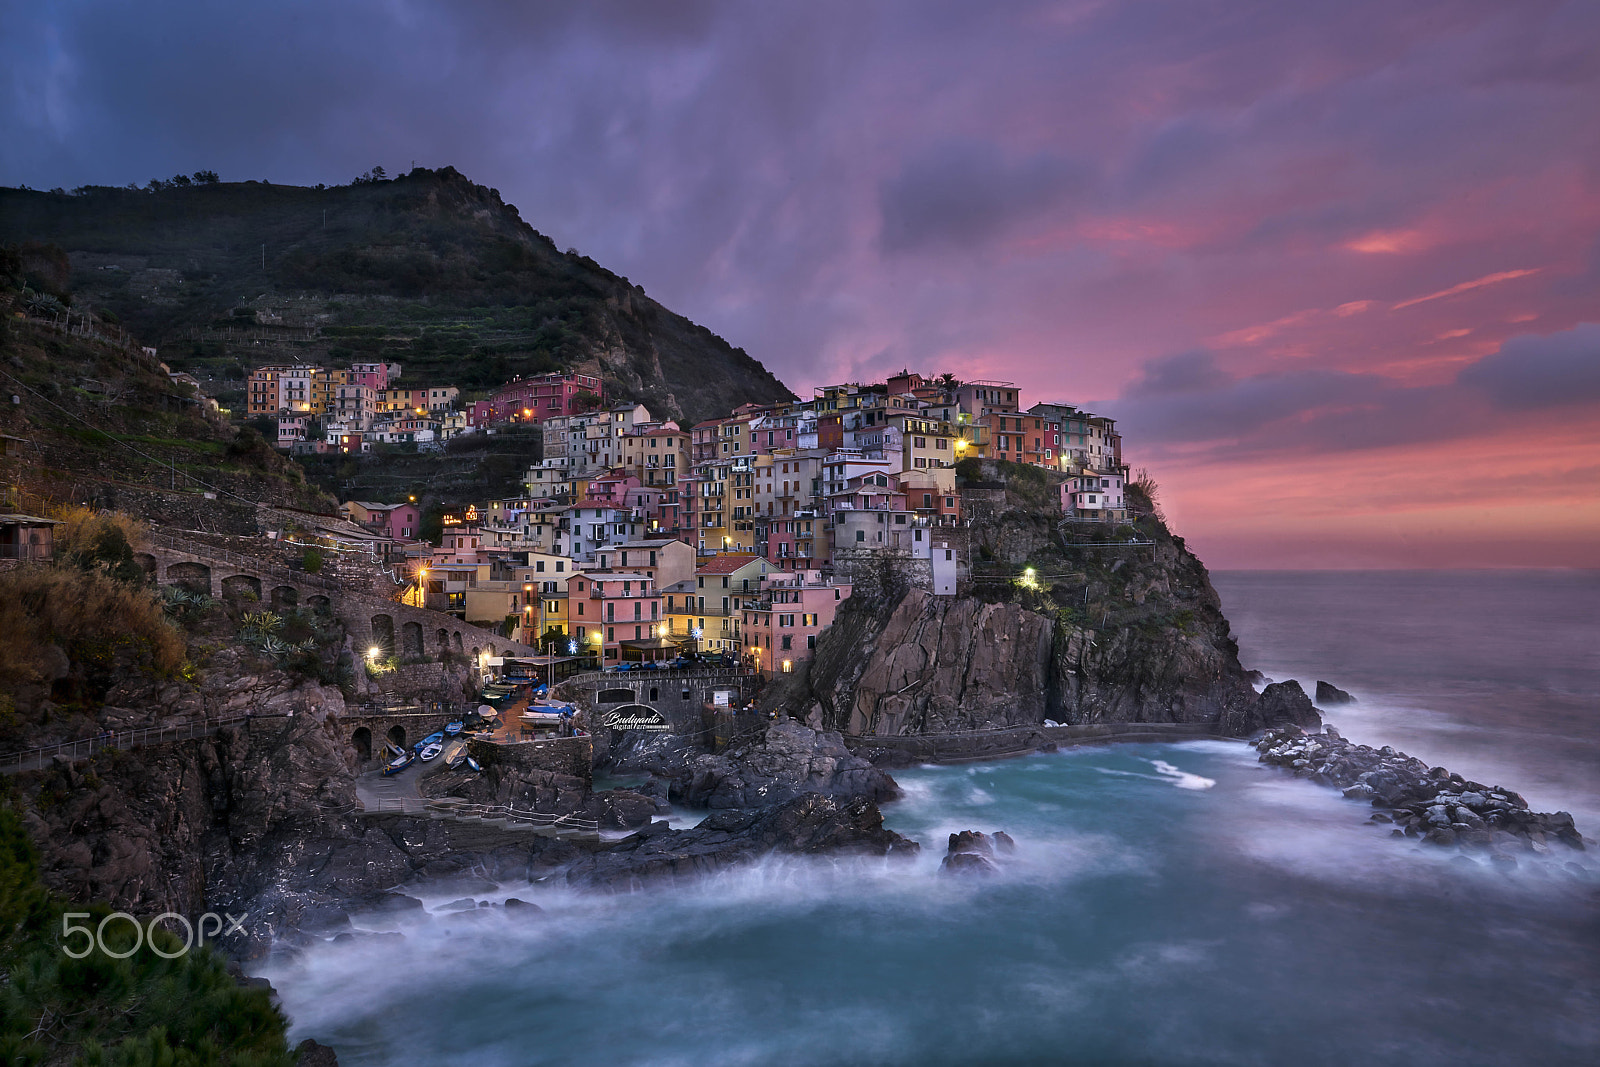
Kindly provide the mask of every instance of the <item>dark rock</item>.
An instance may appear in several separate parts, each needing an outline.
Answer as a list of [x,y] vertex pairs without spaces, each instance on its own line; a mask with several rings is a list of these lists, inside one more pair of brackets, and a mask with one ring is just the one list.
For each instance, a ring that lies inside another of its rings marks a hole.
[[950,834],[947,853],[951,855],[970,853],[992,857],[994,853],[990,839],[987,835],[980,832],[968,830]]
[[865,795],[845,800],[812,792],[765,810],[722,810],[714,813],[693,829],[673,830],[657,822],[604,849],[576,858],[566,869],[568,884],[628,890],[653,881],[696,877],[757,860],[771,853],[806,854],[825,853],[885,857],[913,856],[918,844],[884,828],[877,804]]
[[999,869],[989,857],[975,852],[960,852],[945,856],[940,867],[941,874],[966,876],[977,875],[990,875],[998,873]]
[[1315,690],[1315,704],[1324,707],[1348,704],[1355,702],[1355,698],[1347,692],[1325,681],[1317,680]]
[[1263,732],[1253,743],[1260,761],[1282,767],[1301,777],[1341,789],[1347,797],[1365,799],[1388,810],[1386,815],[1372,814],[1372,822],[1394,821],[1406,837],[1422,836],[1431,843],[1483,847],[1508,846],[1534,851],[1546,848],[1550,836],[1578,850],[1588,845],[1566,812],[1539,814],[1529,811],[1522,797],[1501,787],[1473,782],[1385,746],[1376,750],[1354,744],[1330,730],[1321,735],[1309,734],[1291,724]]
[[471,897],[456,899],[433,910],[438,913],[465,911],[476,909],[479,904]]
[[637,792],[622,790],[613,790],[595,795],[601,805],[599,820],[602,827],[616,829],[630,829],[649,824],[653,816],[660,813],[657,799]]
[[294,1050],[295,1060],[295,1067],[339,1067],[336,1055],[333,1049],[308,1038],[301,1042]]
[[1003,831],[997,831],[993,836],[992,840],[996,848],[1001,851],[1008,852],[1014,851],[1016,846],[1014,841],[1008,834]]
[[359,901],[357,907],[362,910],[386,913],[421,910],[425,907],[421,900],[401,893],[386,892],[367,897]]
[[542,913],[544,909],[536,904],[524,901],[518,898],[513,897],[505,899],[504,906],[507,910],[517,910],[527,914]]
[[1301,726],[1320,726],[1321,718],[1298,682],[1293,679],[1268,685],[1258,697],[1257,715],[1260,721],[1269,725],[1289,723]]

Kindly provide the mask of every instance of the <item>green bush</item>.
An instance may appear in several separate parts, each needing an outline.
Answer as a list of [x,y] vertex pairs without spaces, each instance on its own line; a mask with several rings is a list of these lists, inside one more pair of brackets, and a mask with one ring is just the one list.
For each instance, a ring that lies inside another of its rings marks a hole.
[[316,574],[320,572],[324,564],[324,555],[320,550],[314,547],[307,547],[302,556],[301,564],[304,571],[311,574]]
[[[17,815],[7,806],[0,806],[0,1023],[0,1062],[22,1065],[75,1063],[108,1067],[167,1065],[178,1067],[287,1067],[292,1061],[285,1037],[286,1021],[265,990],[242,988],[229,973],[222,957],[208,948],[198,948],[166,960],[147,944],[123,960],[95,951],[78,960],[66,954],[61,937],[66,902],[53,898],[40,883],[36,854]],[[130,946],[132,935],[125,921],[107,925],[104,938],[117,951]],[[172,955],[183,944],[176,936],[158,928],[153,935],[159,948]],[[112,910],[104,904],[75,908],[88,913],[93,927]]]

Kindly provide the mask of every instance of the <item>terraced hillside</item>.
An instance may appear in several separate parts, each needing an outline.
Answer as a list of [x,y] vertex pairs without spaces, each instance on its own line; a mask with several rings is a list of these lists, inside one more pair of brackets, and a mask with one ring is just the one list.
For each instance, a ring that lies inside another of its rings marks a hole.
[[52,244],[66,251],[70,276],[57,281],[84,303],[110,311],[174,368],[192,371],[225,406],[241,398],[245,367],[270,360],[340,363],[378,357],[402,363],[406,384],[455,384],[466,390],[486,390],[516,376],[566,368],[598,373],[617,395],[643,400],[662,415],[695,421],[717,416],[743,403],[772,401],[791,395],[761,364],[707,329],[661,306],[637,286],[574,251],[561,251],[499,197],[448,167],[437,171],[419,168],[400,178],[313,189],[243,181],[141,190],[89,186],[71,193],[0,189],[0,242]]

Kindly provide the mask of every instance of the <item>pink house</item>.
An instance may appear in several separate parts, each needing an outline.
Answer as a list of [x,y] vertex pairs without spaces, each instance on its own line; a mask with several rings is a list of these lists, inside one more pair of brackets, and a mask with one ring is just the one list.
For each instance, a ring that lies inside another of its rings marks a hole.
[[776,572],[769,574],[759,600],[747,600],[744,606],[743,623],[746,659],[753,662],[764,674],[789,673],[814,657],[818,635],[833,622],[839,607],[851,594],[852,587],[849,583],[823,579],[819,571],[800,571],[787,574]]

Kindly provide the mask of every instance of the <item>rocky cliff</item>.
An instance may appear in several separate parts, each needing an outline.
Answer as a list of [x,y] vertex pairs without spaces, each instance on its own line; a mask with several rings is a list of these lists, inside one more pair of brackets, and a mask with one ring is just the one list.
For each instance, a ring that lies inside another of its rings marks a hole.
[[790,699],[819,724],[855,736],[960,733],[1056,722],[1073,725],[1103,723],[1205,723],[1228,735],[1244,735],[1272,721],[1315,722],[1309,701],[1258,698],[1238,658],[1238,650],[1203,564],[1151,513],[1124,526],[1060,523],[1048,475],[1000,463],[978,473],[1020,481],[972,494],[999,504],[974,508],[980,518],[970,528],[974,573],[956,596],[935,596],[914,587],[851,599],[822,638],[802,692]]

